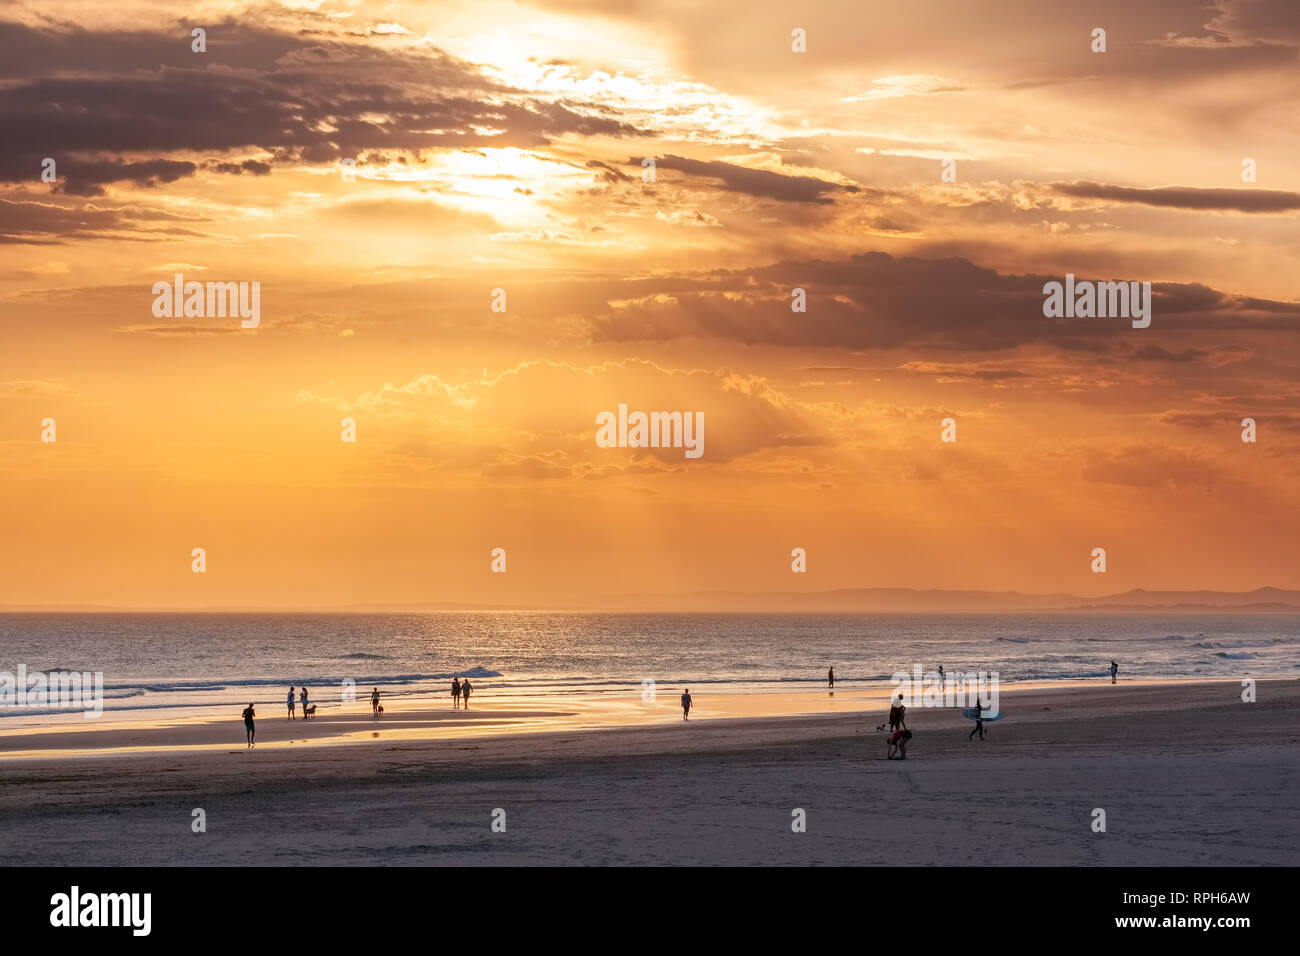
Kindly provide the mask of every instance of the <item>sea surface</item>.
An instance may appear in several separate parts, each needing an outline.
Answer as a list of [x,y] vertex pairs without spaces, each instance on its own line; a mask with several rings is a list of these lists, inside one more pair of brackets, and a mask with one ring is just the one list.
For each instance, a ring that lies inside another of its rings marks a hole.
[[[899,670],[997,671],[1002,682],[1104,678],[1112,659],[1119,663],[1121,679],[1300,677],[1300,615],[1286,614],[877,614],[632,614],[533,612],[395,614],[0,614],[0,674],[52,670],[103,671],[105,718],[160,717],[159,710],[196,714],[195,708],[239,710],[250,700],[278,714],[289,686],[308,686],[311,699],[323,707],[338,706],[349,679],[361,701],[377,686],[385,698],[445,698],[453,675],[469,676],[478,695],[636,693],[647,678],[661,685],[707,690],[785,688],[824,684],[827,668],[834,665],[838,688],[884,684]],[[48,723],[52,712],[31,706],[0,706],[0,722]]]

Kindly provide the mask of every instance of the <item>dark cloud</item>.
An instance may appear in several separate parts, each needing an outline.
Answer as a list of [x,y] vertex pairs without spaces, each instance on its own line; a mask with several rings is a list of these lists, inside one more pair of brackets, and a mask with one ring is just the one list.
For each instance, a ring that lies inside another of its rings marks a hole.
[[1076,181],[1072,183],[1052,183],[1047,185],[1059,194],[1073,197],[1180,209],[1234,211],[1248,213],[1281,213],[1300,209],[1300,193],[1278,190],[1260,190],[1249,188],[1205,188],[1174,186],[1147,188],[1128,187],[1087,181]]
[[[870,252],[839,261],[787,262],[752,270],[653,278],[626,285],[620,306],[595,310],[591,334],[597,341],[627,341],[709,337],[765,345],[864,348],[924,347],[993,351],[1040,341],[1073,351],[1104,352],[1120,336],[1139,336],[1125,343],[1136,347],[1143,337],[1188,329],[1300,331],[1300,303],[1260,300],[1220,292],[1198,284],[1154,283],[1152,327],[1135,331],[1127,319],[1077,318],[1048,319],[1042,313],[1044,284],[1063,276],[1005,276],[961,258],[929,260]],[[807,312],[791,312],[791,291],[796,288],[806,289]],[[1082,279],[1131,279],[1127,276],[1078,277]],[[1153,351],[1144,357],[1165,358]]]
[[193,175],[197,167],[191,162],[160,159],[137,162],[85,159],[73,157],[56,163],[55,170],[58,177],[53,191],[82,196],[99,196],[105,193],[102,183],[131,182],[138,185],[153,186],[174,181]]
[[[834,201],[827,193],[842,192],[858,192],[856,186],[844,186],[807,176],[788,175],[766,170],[753,169],[721,161],[702,161],[671,155],[655,158],[656,168],[682,171],[693,176],[712,179],[724,190],[792,202],[829,204]],[[629,159],[629,164],[641,166],[641,158]]]
[[1290,0],[1218,0],[1213,6],[1217,8],[1217,14],[1206,24],[1206,33],[1217,38],[1233,39],[1238,41],[1249,40],[1254,42],[1295,46],[1300,45],[1300,6]]
[[629,181],[632,178],[624,174],[612,166],[598,160],[591,160],[586,163],[586,167],[593,169],[600,170],[601,178],[606,182],[612,183]]
[[1152,343],[1132,351],[1131,357],[1138,360],[1157,361],[1180,363],[1191,362],[1204,358],[1208,353],[1198,349],[1188,349],[1182,352],[1174,353]]
[[0,244],[54,245],[84,239],[112,236],[115,240],[145,241],[202,237],[202,233],[183,225],[203,221],[198,217],[132,204],[74,204],[70,201],[59,201],[56,196],[53,200],[13,200],[0,198]]
[[40,28],[20,23],[0,21],[0,48],[6,53],[0,60],[0,79],[23,80],[56,75],[118,75],[155,71],[162,67],[194,69],[210,65],[232,70],[263,70],[305,43],[300,37],[228,21],[207,25],[207,54],[191,52],[191,26],[177,23],[172,31],[92,31],[70,24]]
[[[1162,424],[1184,426],[1203,430],[1212,429],[1221,431],[1226,435],[1237,436],[1242,428],[1241,421],[1247,417],[1254,418],[1258,430],[1271,430],[1275,429],[1294,434],[1300,434],[1300,414],[1293,412],[1270,412],[1264,416],[1253,412],[1230,413],[1171,410],[1159,414],[1155,419]],[[1248,403],[1241,407],[1250,407]]]
[[[374,150],[416,152],[427,149],[484,146],[538,147],[561,135],[638,136],[641,132],[589,104],[546,102],[488,80],[476,67],[435,50],[421,56],[382,46],[350,44],[225,23],[208,28],[208,53],[190,53],[187,27],[171,32],[94,33],[76,28],[42,29],[0,22],[0,49],[7,51],[0,70],[0,128],[5,129],[6,147],[0,155],[0,182],[39,183],[42,158],[56,158],[62,191],[82,195],[96,195],[105,183],[125,181],[156,183],[195,173],[197,165],[174,153],[207,153],[233,167],[228,153],[256,151],[273,154],[277,162],[329,162]],[[261,161],[242,162],[241,169],[258,175]]]
[[224,162],[214,164],[210,167],[221,173],[239,175],[246,172],[256,176],[269,175],[271,171],[271,164],[254,160],[247,160],[241,163]]

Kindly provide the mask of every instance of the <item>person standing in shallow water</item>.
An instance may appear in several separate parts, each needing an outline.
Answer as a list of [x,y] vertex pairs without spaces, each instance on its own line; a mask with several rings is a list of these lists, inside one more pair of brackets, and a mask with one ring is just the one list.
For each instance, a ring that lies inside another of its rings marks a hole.
[[1110,673],[1112,685],[1116,683],[1116,679],[1118,668],[1117,663],[1112,659],[1110,667]]
[[451,688],[451,692],[455,708],[459,709],[462,688],[458,677],[454,677]]

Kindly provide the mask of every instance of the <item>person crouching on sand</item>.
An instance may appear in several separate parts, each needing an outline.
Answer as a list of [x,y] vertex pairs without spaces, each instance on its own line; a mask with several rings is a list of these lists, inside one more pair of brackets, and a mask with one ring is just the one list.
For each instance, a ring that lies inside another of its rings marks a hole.
[[683,710],[683,719],[688,720],[689,714],[692,704],[692,699],[687,688],[681,697],[681,703]]
[[905,759],[905,749],[907,741],[911,738],[912,732],[908,730],[896,730],[890,736],[887,747],[887,759]]

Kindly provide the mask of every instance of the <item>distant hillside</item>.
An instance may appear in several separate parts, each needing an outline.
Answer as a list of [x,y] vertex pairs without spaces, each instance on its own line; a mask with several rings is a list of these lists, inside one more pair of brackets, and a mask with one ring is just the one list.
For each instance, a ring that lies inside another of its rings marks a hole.
[[631,594],[594,598],[580,603],[582,607],[601,610],[838,613],[909,612],[1080,611],[1157,611],[1212,612],[1221,610],[1300,613],[1300,591],[1265,587],[1248,592],[1196,591],[1151,591],[1140,589],[1092,598],[1064,593],[1029,594],[1013,591],[996,591],[889,588],[866,588],[808,592],[748,592],[714,591],[659,595]]
[[863,588],[800,592],[707,591],[670,594],[620,594],[513,605],[423,600],[314,607],[144,608],[93,606],[0,606],[0,613],[146,613],[406,613],[531,610],[628,612],[807,613],[924,613],[1061,612],[1300,613],[1300,591],[1263,587],[1247,592],[1202,590],[1158,591],[1139,589],[1092,598],[1065,593],[1029,594],[1013,591],[996,591],[893,588]]

